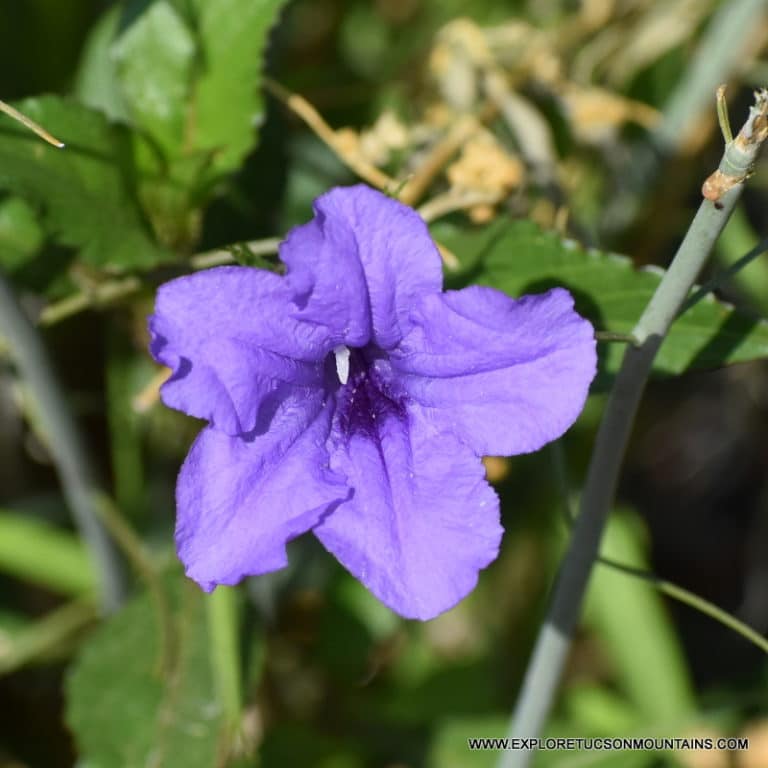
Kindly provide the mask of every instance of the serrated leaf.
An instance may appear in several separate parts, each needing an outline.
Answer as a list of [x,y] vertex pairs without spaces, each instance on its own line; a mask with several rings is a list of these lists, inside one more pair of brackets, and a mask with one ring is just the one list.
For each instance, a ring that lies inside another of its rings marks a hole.
[[196,54],[195,39],[185,23],[167,0],[139,3],[144,9],[129,7],[123,17],[131,20],[121,31],[111,48],[122,95],[134,124],[148,133],[163,149],[166,155],[170,157],[181,153],[184,144],[188,104]]
[[[628,257],[591,250],[587,251],[572,241],[563,242],[555,233],[544,232],[531,222],[498,220],[487,227],[466,231],[434,227],[435,237],[461,260],[463,268],[461,282],[477,282],[495,287],[513,296],[544,291],[555,286],[567,287],[574,295],[577,311],[591,320],[596,330],[626,333],[631,331],[661,280],[664,271],[658,268],[637,270]],[[654,362],[654,373],[662,375],[676,375],[688,370],[706,369],[768,356],[768,325],[708,296],[675,321]],[[623,344],[601,344],[601,364],[603,373],[614,374],[623,358]]]
[[[216,693],[208,652],[208,634],[203,593],[188,581],[177,578],[167,591],[171,634],[164,638],[161,632],[156,607],[146,593],[134,600],[93,634],[83,649],[67,684],[68,698],[67,720],[76,736],[83,757],[92,768],[145,768],[149,766],[168,768],[211,768],[219,763],[223,723],[222,708]],[[170,647],[172,652],[163,654],[163,647]]]
[[196,85],[194,99],[195,122],[193,143],[196,148],[215,150],[215,167],[220,172],[228,172],[238,167],[246,155],[256,144],[257,128],[263,120],[265,109],[260,89],[260,81],[268,34],[286,0],[191,0],[197,12],[197,26],[204,70]]
[[130,168],[128,130],[109,124],[103,115],[80,105],[54,96],[27,99],[15,106],[67,144],[65,150],[52,147],[6,116],[0,116],[0,189],[8,189],[42,206],[46,228],[60,243],[80,250],[80,258],[94,266],[120,268],[145,268],[173,258],[152,239],[127,178]]

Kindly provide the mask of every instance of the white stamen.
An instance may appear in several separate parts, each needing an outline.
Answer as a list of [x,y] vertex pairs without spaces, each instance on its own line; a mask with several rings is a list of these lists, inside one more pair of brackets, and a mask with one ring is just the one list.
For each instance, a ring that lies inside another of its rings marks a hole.
[[344,345],[339,345],[333,349],[335,357],[336,369],[339,380],[343,386],[347,383],[349,376],[349,369],[350,365],[349,361],[350,355],[350,350]]

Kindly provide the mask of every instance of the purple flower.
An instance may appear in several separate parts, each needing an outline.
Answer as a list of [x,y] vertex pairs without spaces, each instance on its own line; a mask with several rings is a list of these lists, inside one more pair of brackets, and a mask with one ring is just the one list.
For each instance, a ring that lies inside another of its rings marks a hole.
[[561,289],[513,300],[497,290],[476,286],[442,293],[441,259],[422,219],[411,209],[363,185],[332,190],[315,201],[315,219],[291,232],[279,250],[286,276],[245,267],[222,267],[176,279],[160,287],[151,326],[153,357],[174,370],[161,392],[166,405],[210,422],[196,440],[180,472],[177,489],[177,546],[188,575],[206,590],[286,566],[286,542],[310,529],[330,552],[384,603],[405,617],[429,619],[455,605],[475,587],[479,571],[497,557],[501,534],[498,498],[484,478],[481,454],[509,455],[533,451],[564,433],[580,413],[597,366],[592,326],[573,311],[571,294]]

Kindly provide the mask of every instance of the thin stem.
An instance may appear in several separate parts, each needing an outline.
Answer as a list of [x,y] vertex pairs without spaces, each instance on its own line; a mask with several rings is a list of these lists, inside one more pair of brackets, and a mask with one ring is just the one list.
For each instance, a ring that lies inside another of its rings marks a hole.
[[61,606],[15,634],[0,646],[0,675],[8,674],[38,658],[57,653],[67,641],[98,618],[97,608],[92,602],[85,600],[77,600]]
[[[626,575],[647,581],[668,597],[676,600],[709,617],[734,631],[768,654],[768,640],[751,627],[708,600],[674,583],[659,577],[647,570],[625,564],[611,558],[599,555],[596,562]],[[570,504],[570,486],[561,439],[549,444],[556,486],[559,488],[564,516],[568,529],[572,529],[576,519]]]
[[92,289],[80,292],[49,305],[42,310],[38,319],[38,324],[42,326],[52,325],[87,309],[108,304],[139,292],[141,288],[141,282],[136,276],[129,277],[107,282]]
[[476,206],[485,205],[495,206],[503,198],[503,193],[496,191],[480,191],[476,190],[458,191],[451,191],[437,195],[420,206],[418,212],[424,221],[429,223],[441,217],[459,210],[465,210]]
[[706,297],[706,296],[725,284],[728,280],[744,268],[762,254],[768,251],[768,239],[764,239],[746,254],[698,288],[684,303],[680,309],[678,316],[683,314]]
[[382,190],[391,189],[396,183],[393,179],[359,155],[351,152],[340,141],[337,133],[323,118],[320,114],[306,99],[299,95],[291,92],[271,78],[263,78],[262,82],[266,90],[283,103],[306,123],[309,128],[358,176],[372,185]]
[[595,331],[595,337],[598,342],[616,342],[630,344],[637,344],[637,339],[631,334],[609,331]]
[[483,120],[495,112],[495,107],[486,105],[479,118],[473,114],[462,115],[441,140],[434,145],[412,177],[408,179],[401,192],[399,198],[404,204],[414,206],[425,194],[433,181],[453,156],[479,128]]
[[65,144],[56,138],[40,125],[7,103],[0,100],[0,110],[26,127],[48,143],[55,147],[60,149],[65,147]]
[[708,600],[673,583],[660,578],[642,569],[629,566],[609,558],[600,556],[597,562],[614,570],[636,578],[640,578],[652,584],[662,593],[684,604],[722,624],[735,632],[768,655],[768,640],[751,627]]
[[[230,249],[223,248],[198,254],[190,258],[190,264],[194,270],[199,270],[222,265],[231,264],[236,261]],[[279,247],[284,238],[277,237],[251,241],[244,244],[246,248],[253,256],[265,256],[278,253]]]
[[[131,276],[107,281],[90,289],[83,290],[45,307],[38,318],[38,324],[42,326],[52,325],[93,307],[99,308],[133,295],[142,290],[142,283],[138,276]],[[193,269],[199,270],[217,266],[235,263],[235,258],[229,249],[217,249],[192,256],[189,261]],[[277,253],[279,245],[283,238],[265,238],[244,243],[248,250],[254,255],[259,256]]]
[[172,614],[167,595],[161,578],[142,541],[117,508],[111,498],[102,492],[94,495],[99,517],[146,587],[154,608],[159,628],[161,653],[159,660],[160,670],[165,672],[172,667],[176,640]]
[[232,733],[236,732],[240,722],[242,712],[241,661],[239,642],[239,616],[238,593],[233,587],[219,586],[212,594],[206,597],[211,664],[217,692],[223,708],[225,720]]
[[4,275],[0,272],[0,334],[6,338],[20,373],[31,393],[56,466],[64,495],[100,576],[101,602],[103,609],[108,612],[116,610],[122,601],[125,591],[124,577],[118,556],[100,521],[96,498],[99,492],[96,475],[82,442],[74,419],[51,366],[39,334],[27,318]]
[[[528,667],[510,730],[512,738],[535,737],[541,733],[552,707],[578,619],[592,567],[597,557],[605,522],[612,506],[621,465],[631,429],[656,353],[687,296],[736,203],[762,144],[768,136],[768,91],[756,94],[756,102],[746,123],[734,141],[726,147],[718,172],[730,180],[717,200],[704,199],[673,261],[633,331],[639,345],[628,347],[605,410],[590,463],[581,502],[581,513],[575,524],[573,535],[556,583],[551,604]],[[526,768],[534,756],[531,751],[506,752],[499,763],[502,768]]]

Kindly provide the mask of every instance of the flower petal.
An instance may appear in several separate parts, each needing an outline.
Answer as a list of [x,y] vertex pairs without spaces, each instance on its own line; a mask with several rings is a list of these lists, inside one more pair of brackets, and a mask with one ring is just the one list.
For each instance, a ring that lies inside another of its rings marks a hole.
[[412,313],[413,329],[391,356],[392,374],[406,393],[424,407],[425,415],[444,428],[449,429],[479,453],[509,455],[533,451],[564,433],[580,414],[596,371],[595,337],[591,325],[573,311],[573,298],[563,288],[514,300],[492,288],[473,286],[460,291],[426,297]]
[[348,570],[394,611],[408,618],[429,619],[454,606],[475,587],[479,571],[497,557],[502,530],[499,521],[498,498],[484,478],[483,463],[451,434],[440,434],[418,416],[400,418],[392,414],[379,424],[375,436],[359,429],[346,440],[337,436],[336,448],[331,455],[331,466],[346,475],[354,494],[320,522],[313,530],[322,543]]
[[343,479],[329,469],[324,443],[330,425],[330,409],[315,401],[315,417],[308,426],[298,423],[291,408],[284,405],[278,408],[268,433],[249,440],[230,436],[209,427],[203,430],[193,445],[180,473],[177,486],[177,518],[176,537],[178,552],[188,575],[208,592],[219,584],[235,584],[245,576],[260,574],[282,568],[287,564],[286,543],[315,525],[331,506],[350,495]]
[[151,351],[157,361],[173,369],[173,375],[161,388],[162,399],[167,405],[199,418],[207,419],[217,428],[232,435],[266,428],[263,417],[272,409],[265,400],[275,400],[277,389],[285,393],[295,388],[322,387],[324,358],[332,347],[324,327],[292,317],[296,310],[290,287],[286,279],[262,270],[238,267],[222,267],[179,278],[161,286],[158,291],[154,315],[148,320],[152,336]]
[[442,290],[442,272],[439,253],[423,221],[414,210],[365,185],[335,188],[315,201],[315,220],[291,231],[279,254],[289,268],[288,276],[307,296],[306,314],[313,319],[325,318],[338,335],[336,344],[362,346],[372,339],[381,348],[388,349],[397,344],[409,327],[409,311],[414,302],[422,296]]

